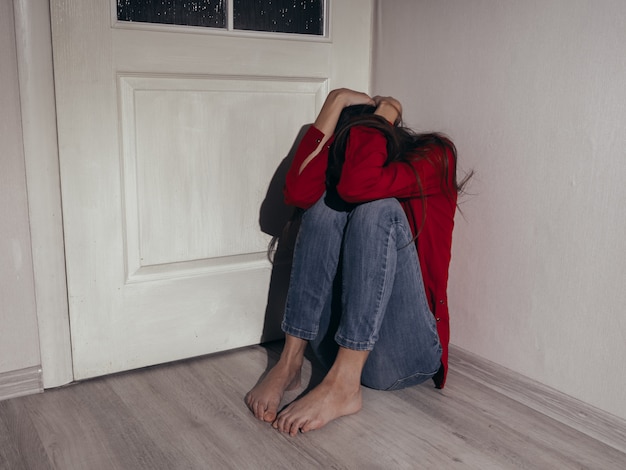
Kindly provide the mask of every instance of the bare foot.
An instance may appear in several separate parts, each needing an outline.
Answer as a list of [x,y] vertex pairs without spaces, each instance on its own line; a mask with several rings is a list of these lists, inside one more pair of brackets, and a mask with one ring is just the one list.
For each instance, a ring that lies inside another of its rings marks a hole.
[[273,423],[273,427],[292,436],[297,435],[298,431],[305,432],[318,429],[337,418],[358,412],[362,406],[362,397],[360,384],[347,384],[340,381],[325,379],[323,382],[302,398],[292,403],[280,413]]
[[285,391],[292,390],[300,386],[301,376],[301,365],[292,365],[285,361],[279,361],[260,382],[252,390],[248,392],[245,398],[246,403],[257,419],[267,422],[273,422],[276,418],[279,406]]

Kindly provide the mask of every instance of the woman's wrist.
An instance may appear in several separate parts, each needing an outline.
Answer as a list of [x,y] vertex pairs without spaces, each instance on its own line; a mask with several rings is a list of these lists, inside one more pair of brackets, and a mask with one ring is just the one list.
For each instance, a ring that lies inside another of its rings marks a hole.
[[375,105],[374,100],[370,96],[365,93],[345,88],[339,88],[331,91],[329,95],[340,109],[351,106],[360,104]]
[[395,124],[401,120],[402,115],[402,111],[401,106],[395,104],[389,100],[381,100],[378,104],[375,114],[379,115],[387,119],[390,123]]

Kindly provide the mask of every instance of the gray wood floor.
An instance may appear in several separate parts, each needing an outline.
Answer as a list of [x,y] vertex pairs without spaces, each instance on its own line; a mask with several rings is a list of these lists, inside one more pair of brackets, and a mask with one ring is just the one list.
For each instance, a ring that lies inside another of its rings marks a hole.
[[[267,367],[275,362],[280,342],[265,347],[259,346],[92,380],[43,393],[0,402],[0,469],[82,469],[299,469],[316,468],[349,469],[604,469],[626,469],[626,453],[602,441],[602,435],[619,443],[626,432],[624,428],[605,429],[599,420],[597,438],[585,434],[514,397],[520,386],[511,386],[507,392],[507,374],[487,384],[484,368],[476,368],[459,352],[453,350],[449,380],[444,391],[435,390],[430,383],[395,392],[364,391],[364,408],[359,414],[340,419],[317,431],[291,438],[254,419],[243,402],[243,396],[258,380]],[[315,384],[319,379],[318,369],[307,362],[305,380]],[[285,401],[293,399],[300,391],[290,392]]]

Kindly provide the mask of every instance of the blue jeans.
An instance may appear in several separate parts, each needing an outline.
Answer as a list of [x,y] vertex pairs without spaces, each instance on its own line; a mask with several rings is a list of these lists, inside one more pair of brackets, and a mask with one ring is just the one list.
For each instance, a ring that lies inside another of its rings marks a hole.
[[440,366],[441,350],[435,320],[428,306],[415,245],[405,213],[396,199],[384,199],[362,204],[345,210],[330,209],[322,197],[316,204],[304,212],[295,247],[291,276],[282,328],[285,333],[308,341],[321,362],[328,368],[332,365],[339,346],[355,350],[370,351],[361,379],[364,386],[382,390],[399,389],[425,381],[436,373]]

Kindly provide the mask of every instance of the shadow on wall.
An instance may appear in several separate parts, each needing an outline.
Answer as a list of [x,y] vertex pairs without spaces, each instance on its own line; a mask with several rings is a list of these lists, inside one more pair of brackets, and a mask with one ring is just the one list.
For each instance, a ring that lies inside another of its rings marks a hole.
[[260,207],[259,223],[261,231],[273,237],[276,241],[272,255],[273,263],[265,315],[264,325],[261,342],[272,341],[283,337],[280,325],[282,319],[289,283],[294,246],[299,227],[299,219],[293,217],[297,209],[284,203],[283,190],[287,174],[301,140],[310,126],[305,124],[300,130],[288,154],[282,161],[276,170],[270,182],[266,196]]

